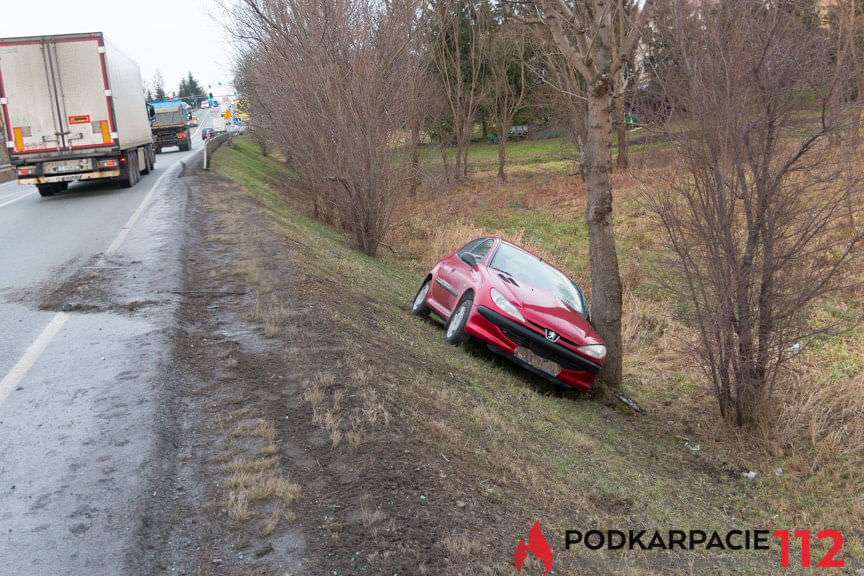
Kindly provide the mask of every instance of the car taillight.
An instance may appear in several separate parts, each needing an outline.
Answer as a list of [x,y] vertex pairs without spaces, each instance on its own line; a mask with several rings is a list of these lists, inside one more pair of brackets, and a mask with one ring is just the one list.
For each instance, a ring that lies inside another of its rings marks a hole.
[[108,159],[104,160],[99,160],[97,164],[99,168],[114,168],[118,166],[118,161],[115,159]]
[[186,138],[187,137],[186,133],[178,133],[177,136],[180,139]]
[[26,176],[35,174],[35,168],[33,167],[22,167],[17,169],[17,175],[20,176]]

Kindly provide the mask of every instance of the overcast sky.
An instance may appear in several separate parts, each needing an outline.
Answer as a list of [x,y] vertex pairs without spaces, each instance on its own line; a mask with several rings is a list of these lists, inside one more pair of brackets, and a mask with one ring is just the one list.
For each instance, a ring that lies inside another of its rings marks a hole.
[[191,71],[204,87],[211,85],[214,92],[218,92],[218,82],[228,85],[232,77],[232,51],[221,26],[216,19],[222,17],[213,0],[146,0],[138,3],[125,0],[3,0],[0,10],[0,37],[7,37],[101,31],[118,48],[139,63],[145,82],[150,83],[157,69],[161,70],[168,92],[176,91],[181,78]]

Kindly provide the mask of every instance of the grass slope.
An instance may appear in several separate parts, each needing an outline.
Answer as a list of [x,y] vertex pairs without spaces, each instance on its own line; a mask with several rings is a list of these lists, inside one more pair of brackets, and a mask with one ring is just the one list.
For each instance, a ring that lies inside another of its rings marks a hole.
[[[293,210],[285,194],[286,165],[260,155],[253,143],[241,138],[218,152],[214,160],[215,171],[239,184],[264,207],[283,233],[305,245],[303,259],[338,282],[346,300],[373,300],[387,312],[355,321],[375,324],[383,339],[408,347],[419,360],[403,368],[396,395],[431,457],[444,457],[459,464],[491,521],[525,527],[503,545],[509,550],[538,517],[556,553],[556,565],[593,566],[597,573],[638,574],[752,574],[791,573],[779,568],[779,550],[773,538],[771,552],[589,552],[563,551],[564,529],[699,529],[703,530],[837,528],[847,533],[842,555],[850,566],[861,568],[861,502],[852,502],[861,478],[847,475],[840,488],[822,484],[825,475],[788,473],[780,477],[770,472],[778,464],[786,466],[793,454],[763,462],[764,451],[751,448],[751,439],[730,437],[711,425],[713,408],[692,415],[693,403],[677,403],[701,390],[687,371],[656,361],[650,374],[630,365],[628,375],[632,391],[649,407],[648,415],[635,415],[605,407],[581,396],[560,397],[548,384],[500,360],[481,347],[453,348],[445,344],[440,323],[415,319],[407,311],[429,257],[417,243],[443,243],[450,238],[429,237],[412,218],[396,237],[406,239],[395,253],[379,259],[368,258],[353,250],[342,234]],[[578,206],[555,209],[541,202],[543,189],[530,198],[524,187],[532,180],[516,167],[515,183],[503,188],[490,180],[482,182],[482,196],[505,199],[496,210],[481,201],[465,211],[452,236],[491,226],[519,238],[542,253],[560,256],[563,267],[581,279],[585,273],[584,225],[572,217]],[[632,274],[640,247],[654,242],[645,225],[636,223],[619,238],[625,275]],[[638,302],[654,302],[646,317],[665,305],[654,287],[648,281],[637,286]],[[634,357],[664,356],[636,334],[628,338]],[[512,570],[512,555],[488,558],[489,572]],[[630,219],[640,209],[628,200],[619,205],[619,219]],[[484,554],[492,538],[482,528],[473,537]],[[452,547],[454,555],[471,553],[471,543]],[[742,476],[749,469],[760,470],[755,481]],[[826,547],[813,543],[814,559]],[[649,375],[656,383],[644,384]]]

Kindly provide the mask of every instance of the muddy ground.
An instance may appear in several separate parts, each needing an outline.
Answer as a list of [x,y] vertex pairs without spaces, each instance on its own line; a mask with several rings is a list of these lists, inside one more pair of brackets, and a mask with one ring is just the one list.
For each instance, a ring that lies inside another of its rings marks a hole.
[[419,410],[442,411],[430,397],[428,407],[405,406],[398,391],[404,369],[435,371],[395,334],[383,333],[369,319],[382,303],[344,298],[339,281],[304,258],[304,245],[281,234],[261,206],[237,191],[236,185],[209,173],[191,170],[184,178],[189,190],[185,280],[173,350],[173,371],[167,378],[160,417],[160,447],[166,459],[152,480],[151,498],[138,529],[141,550],[130,559],[130,572],[154,574],[346,574],[440,574],[498,573],[496,566],[511,564],[515,541],[494,542],[495,534],[518,534],[522,528],[501,521],[501,510],[484,506],[470,493],[471,473],[456,456],[433,452],[415,418]]

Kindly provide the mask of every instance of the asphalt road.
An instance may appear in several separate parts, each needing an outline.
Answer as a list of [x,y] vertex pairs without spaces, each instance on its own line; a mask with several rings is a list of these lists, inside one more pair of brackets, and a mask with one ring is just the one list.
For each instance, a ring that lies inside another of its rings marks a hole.
[[[129,574],[126,558],[135,545],[132,539],[149,469],[157,465],[159,455],[153,453],[160,385],[171,371],[169,341],[173,312],[171,290],[180,287],[185,189],[178,177],[184,163],[201,151],[200,129],[210,126],[214,113],[202,110],[190,152],[167,151],[158,156],[155,169],[130,190],[111,184],[73,184],[67,192],[43,199],[32,186],[23,187],[14,182],[0,184],[0,576]],[[52,299],[68,297],[73,310],[64,312]]]

